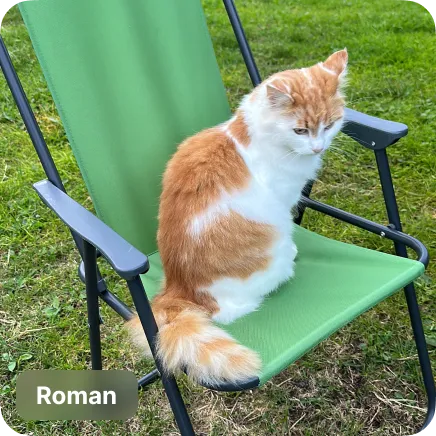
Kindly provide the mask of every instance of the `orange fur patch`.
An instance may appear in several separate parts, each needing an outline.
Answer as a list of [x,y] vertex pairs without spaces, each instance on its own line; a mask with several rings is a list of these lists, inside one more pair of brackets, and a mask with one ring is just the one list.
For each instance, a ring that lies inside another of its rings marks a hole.
[[204,365],[208,365],[212,363],[213,355],[219,352],[225,352],[226,349],[233,348],[235,347],[235,341],[231,339],[225,338],[220,338],[209,342],[204,343],[199,354],[198,360],[200,364]]
[[240,110],[236,113],[236,117],[229,125],[229,131],[232,136],[242,145],[246,147],[250,144],[250,137],[248,132],[248,128],[245,122],[243,114]]

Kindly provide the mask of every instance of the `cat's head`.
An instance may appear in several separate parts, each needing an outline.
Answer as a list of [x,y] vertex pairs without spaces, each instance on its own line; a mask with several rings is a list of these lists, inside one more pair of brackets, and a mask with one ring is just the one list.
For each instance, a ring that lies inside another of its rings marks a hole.
[[284,71],[274,75],[265,81],[267,102],[269,111],[274,120],[276,134],[283,138],[283,142],[297,154],[306,155],[316,155],[326,150],[335,136],[342,127],[344,111],[344,97],[342,93],[345,83],[348,55],[347,50],[345,49],[334,53],[325,61],[308,68]]

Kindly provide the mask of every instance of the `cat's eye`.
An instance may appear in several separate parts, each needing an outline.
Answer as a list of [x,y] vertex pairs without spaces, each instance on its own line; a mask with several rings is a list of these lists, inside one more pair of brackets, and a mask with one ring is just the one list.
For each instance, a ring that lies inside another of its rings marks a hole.
[[297,128],[293,130],[295,131],[294,132],[298,135],[307,135],[309,131],[307,130],[309,129],[301,128]]
[[334,122],[330,124],[325,127],[324,130],[328,130],[332,128],[335,123]]

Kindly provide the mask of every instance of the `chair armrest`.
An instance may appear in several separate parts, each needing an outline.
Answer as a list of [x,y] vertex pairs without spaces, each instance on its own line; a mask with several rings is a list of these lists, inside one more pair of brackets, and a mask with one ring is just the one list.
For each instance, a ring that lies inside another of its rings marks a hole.
[[44,203],[72,230],[99,250],[117,273],[125,279],[130,279],[139,274],[147,272],[149,268],[148,258],[126,241],[112,229],[91,213],[50,182],[46,180],[34,184],[33,186]]
[[374,150],[384,149],[398,141],[401,138],[407,135],[408,131],[408,127],[404,124],[385,120],[364,114],[346,107],[344,116],[345,120],[341,131],[367,148]]

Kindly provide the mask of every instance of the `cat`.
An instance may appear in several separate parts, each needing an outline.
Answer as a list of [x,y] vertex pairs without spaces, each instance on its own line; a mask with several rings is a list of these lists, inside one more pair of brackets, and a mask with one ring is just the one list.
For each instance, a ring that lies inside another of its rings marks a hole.
[[[315,178],[321,165],[322,155],[342,127],[344,111],[343,91],[349,54],[346,49],[334,53],[325,61],[308,68],[289,70],[272,75],[244,97],[234,116],[227,122],[194,135],[183,142],[168,164],[164,176],[159,212],[158,246],[165,274],[163,288],[151,303],[159,330],[156,345],[157,355],[168,374],[183,371],[200,384],[214,385],[224,382],[238,383],[259,375],[262,361],[255,352],[240,344],[213,322],[227,324],[258,309],[264,297],[293,277],[297,248],[292,239],[293,224],[291,211],[299,201],[304,184]],[[146,351],[148,346],[139,320],[136,316],[127,325],[134,342]]]

